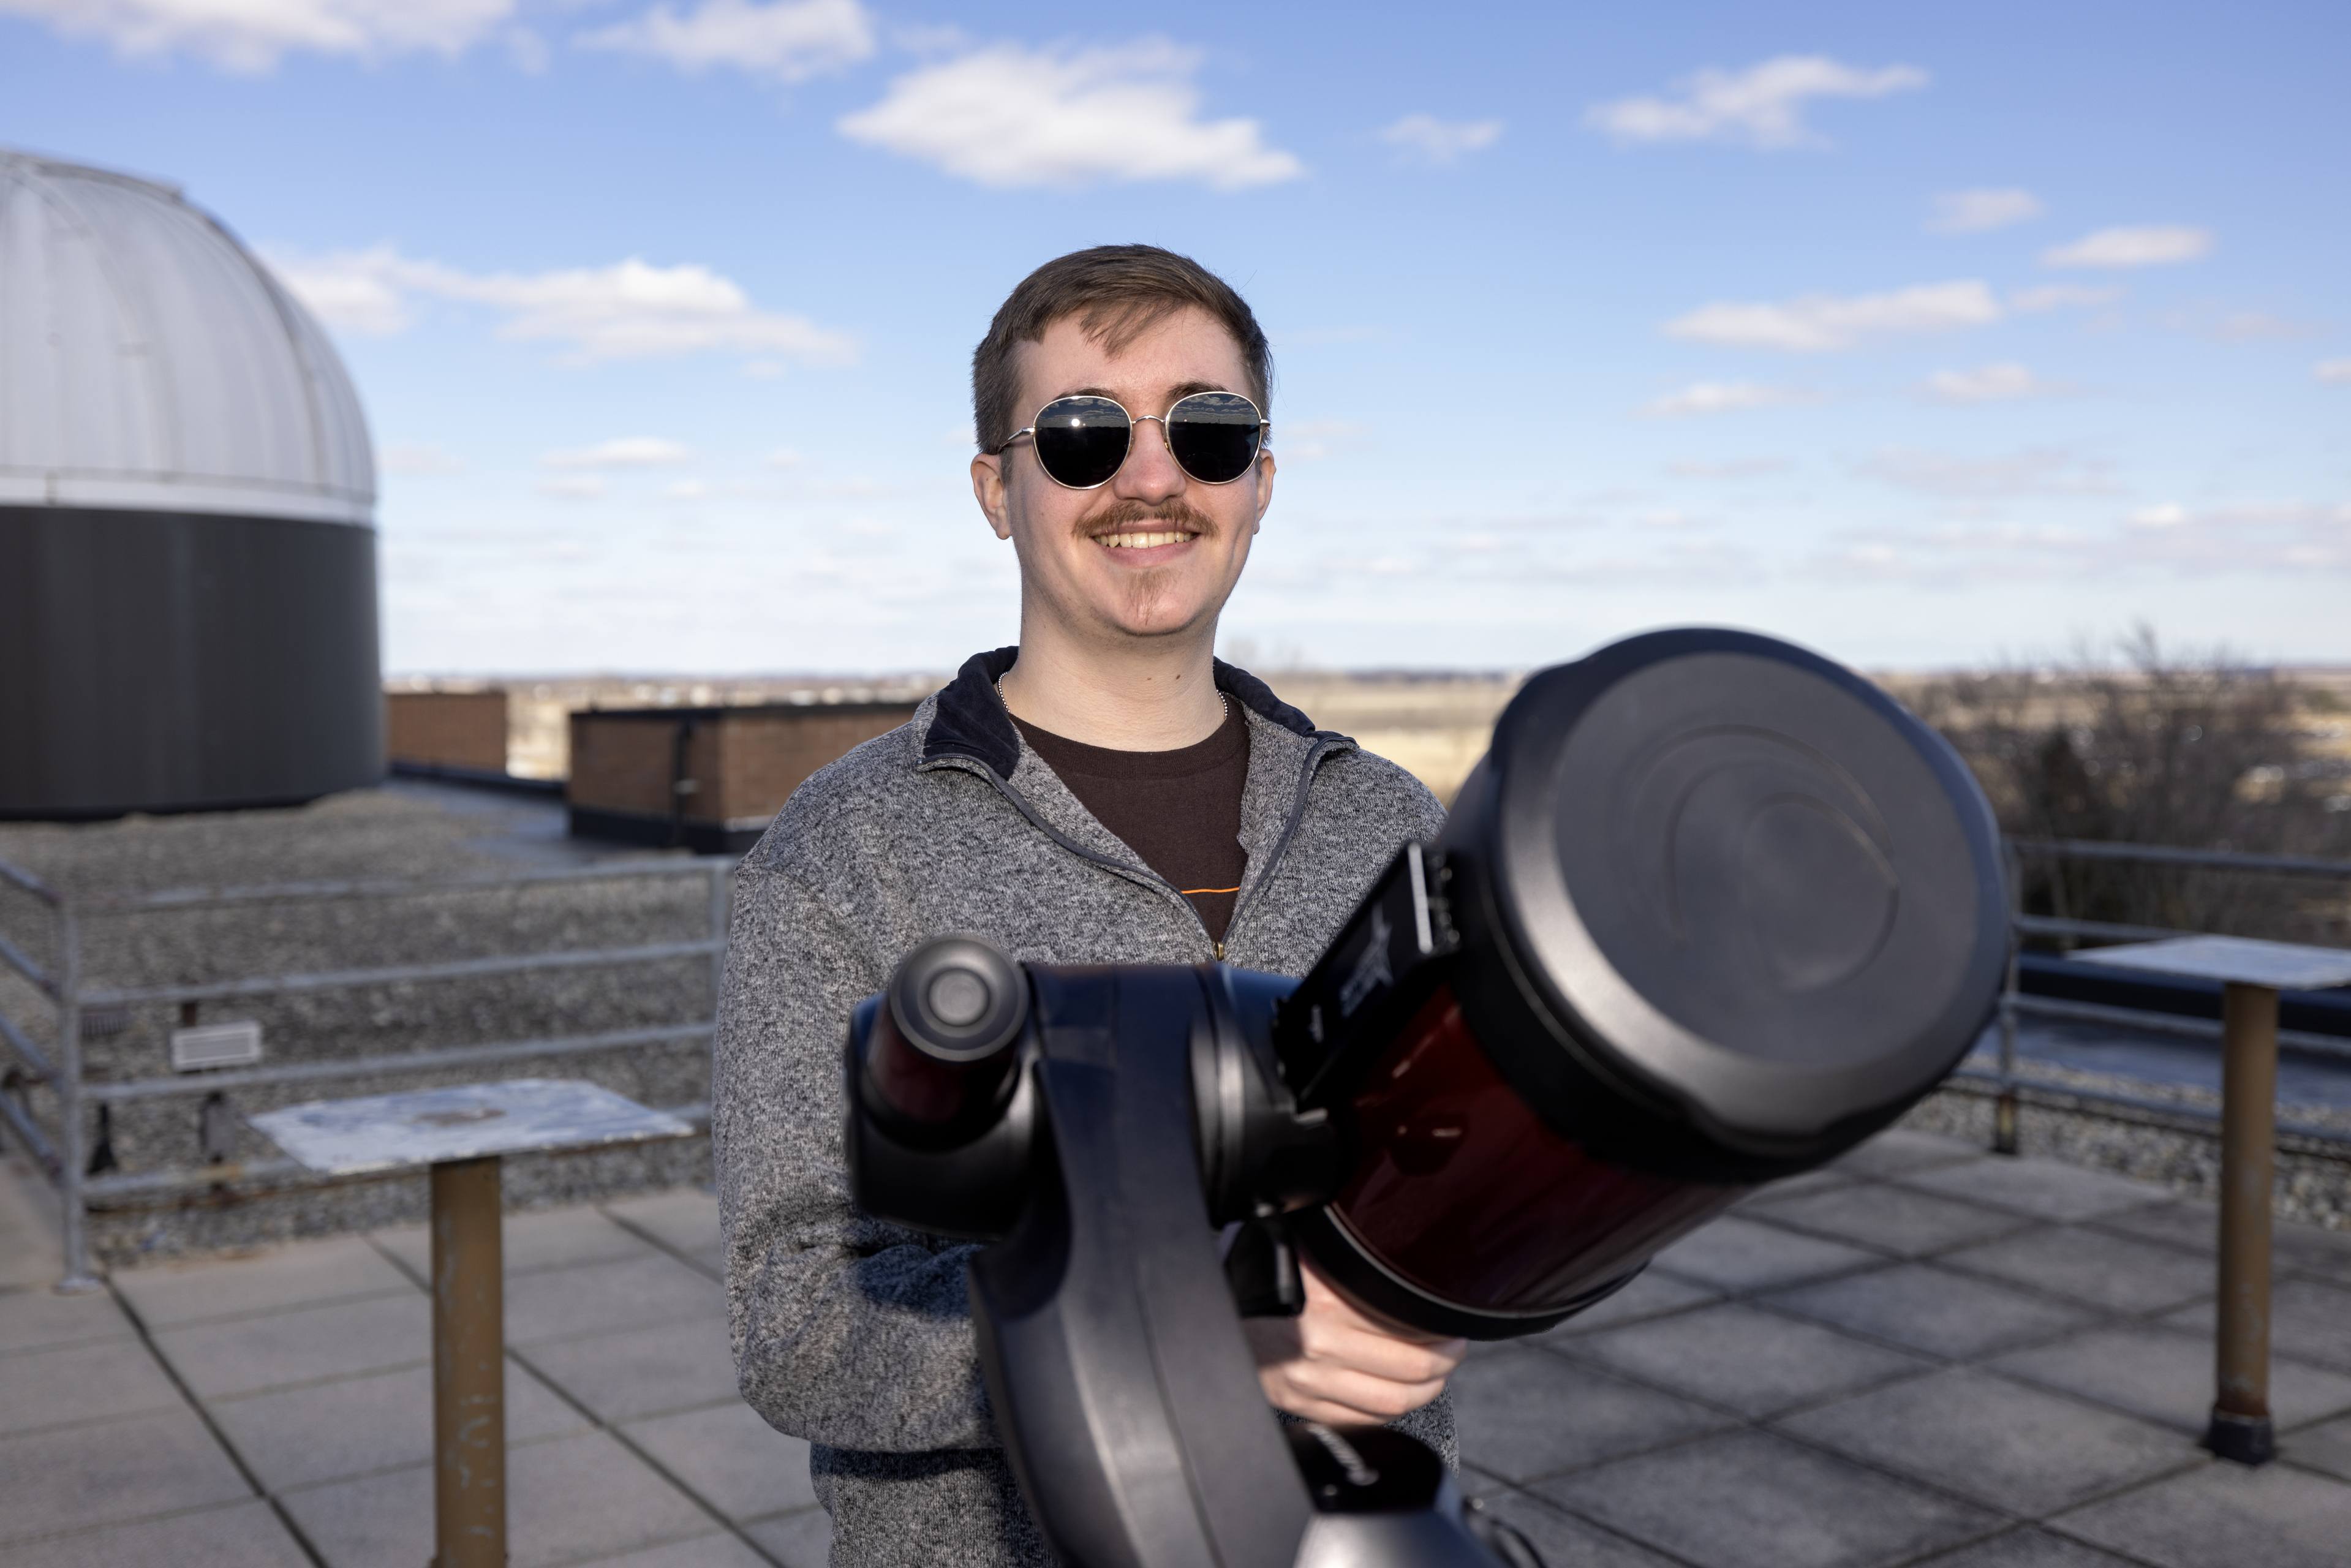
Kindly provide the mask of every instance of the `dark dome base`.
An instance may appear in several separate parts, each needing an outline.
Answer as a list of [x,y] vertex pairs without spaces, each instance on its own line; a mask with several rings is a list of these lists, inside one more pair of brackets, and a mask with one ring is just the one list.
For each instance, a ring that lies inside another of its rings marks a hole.
[[43,507],[0,507],[0,818],[68,820],[296,803],[380,781],[384,770],[374,530],[364,526],[276,518]]

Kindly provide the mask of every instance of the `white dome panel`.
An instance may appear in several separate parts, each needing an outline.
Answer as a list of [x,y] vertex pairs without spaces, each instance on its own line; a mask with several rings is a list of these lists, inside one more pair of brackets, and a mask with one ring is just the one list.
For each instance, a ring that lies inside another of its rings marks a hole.
[[348,376],[316,321],[221,225],[164,186],[99,171],[0,151],[0,503],[227,513],[368,523],[374,497],[373,464],[363,416]]

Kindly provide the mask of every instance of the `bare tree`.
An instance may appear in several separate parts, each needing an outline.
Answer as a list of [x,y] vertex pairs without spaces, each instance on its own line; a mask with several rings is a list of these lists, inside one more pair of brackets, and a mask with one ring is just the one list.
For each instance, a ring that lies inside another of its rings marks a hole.
[[[2021,838],[2107,841],[2269,853],[2351,858],[2351,800],[2340,765],[2319,753],[2307,730],[2307,716],[2328,706],[2320,695],[2273,669],[2247,664],[2221,652],[2186,655],[2168,653],[2143,625],[2103,659],[2085,648],[2057,667],[2015,667],[1930,682],[1915,697],[1919,713],[1953,742],[1991,797],[2004,830]],[[2079,918],[2317,941],[2351,938],[2343,887],[2254,875],[2092,861],[2028,861],[2027,909]]]

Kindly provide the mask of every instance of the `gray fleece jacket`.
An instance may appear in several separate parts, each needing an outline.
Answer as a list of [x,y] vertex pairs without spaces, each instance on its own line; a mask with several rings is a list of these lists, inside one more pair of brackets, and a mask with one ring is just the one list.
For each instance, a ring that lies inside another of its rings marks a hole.
[[[987,936],[1021,960],[1051,964],[1226,961],[1281,975],[1303,975],[1401,843],[1437,832],[1443,810],[1426,789],[1398,768],[1311,724],[1248,674],[1218,663],[1217,685],[1246,710],[1251,740],[1240,830],[1248,865],[1221,953],[1186,899],[1095,821],[1019,736],[992,687],[1018,651],[977,654],[904,726],[860,747],[803,783],[740,868],[716,1042],[712,1124],[734,1355],[742,1396],[775,1427],[811,1441],[814,1486],[834,1521],[834,1568],[875,1564],[993,1565],[1050,1563],[994,1434],[968,1316],[965,1267],[972,1248],[867,1218],[852,1204],[844,1175],[841,1045],[852,1004],[883,988],[897,958],[929,938],[954,932]],[[1451,1405],[1443,1397],[1398,1424],[1454,1458]]]

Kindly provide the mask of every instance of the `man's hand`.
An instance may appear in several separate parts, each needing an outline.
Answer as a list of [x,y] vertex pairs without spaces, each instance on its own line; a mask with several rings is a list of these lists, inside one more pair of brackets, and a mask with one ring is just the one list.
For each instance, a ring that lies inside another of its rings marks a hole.
[[1301,1417],[1333,1426],[1363,1426],[1388,1422],[1434,1400],[1466,1354],[1466,1341],[1434,1337],[1366,1314],[1345,1299],[1309,1266],[1302,1266],[1307,1303],[1299,1317],[1244,1319],[1241,1324],[1257,1360],[1261,1386],[1272,1406]]

